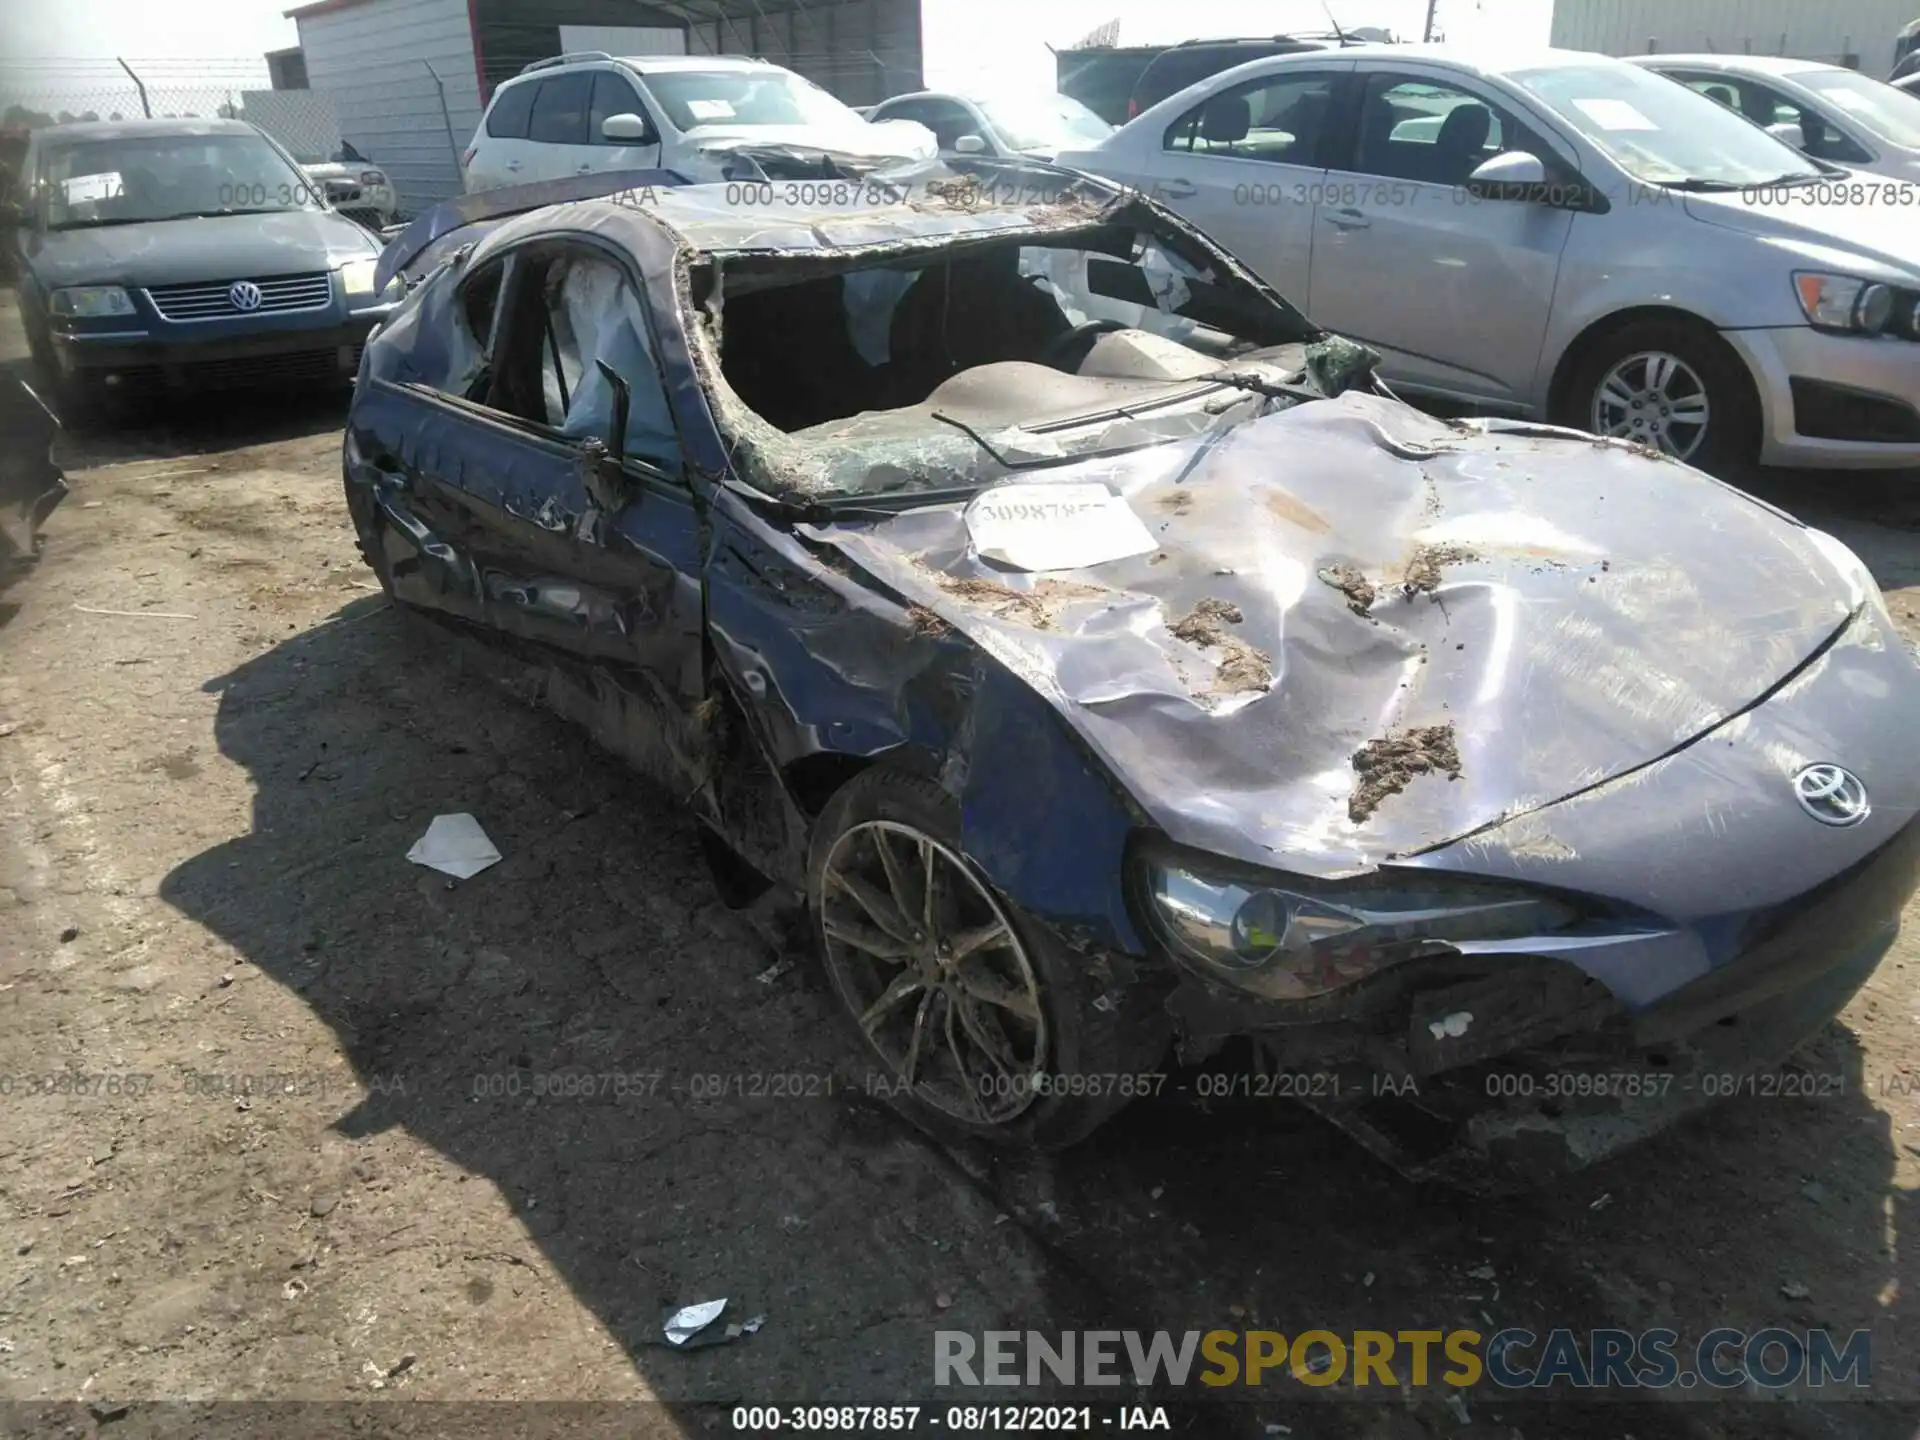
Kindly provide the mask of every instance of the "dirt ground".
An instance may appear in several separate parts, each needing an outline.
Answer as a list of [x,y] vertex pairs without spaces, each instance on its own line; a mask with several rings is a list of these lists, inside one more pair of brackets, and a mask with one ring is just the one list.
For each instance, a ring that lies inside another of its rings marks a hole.
[[[1843,1018],[1797,1062],[1844,1083],[1823,1098],[1745,1098],[1549,1193],[1487,1203],[1409,1185],[1287,1101],[1200,1102],[1181,1078],[1074,1152],[1044,1159],[949,1154],[904,1126],[865,1090],[824,986],[772,925],[720,905],[683,814],[553,717],[519,704],[442,636],[387,607],[353,548],[338,475],[339,403],[204,405],[123,434],[61,443],[73,494],[54,519],[44,565],[0,602],[0,1376],[12,1433],[134,1433],[155,1401],[354,1401],[416,1432],[440,1412],[394,1400],[651,1402],[592,1414],[626,1436],[726,1433],[735,1403],[949,1404],[931,1384],[935,1329],[1579,1327],[1870,1327],[1877,1402],[1765,1404],[1690,1394],[1572,1406],[1476,1391],[1462,1412],[1433,1395],[1356,1401],[1350,1389],[1223,1403],[1162,1397],[1184,1434],[1233,1437],[1580,1437],[1913,1435],[1920,1340],[1906,1290],[1920,1252],[1920,945],[1915,924]],[[1766,481],[1767,496],[1835,531],[1873,566],[1910,638],[1920,638],[1920,479],[1814,476]],[[434,815],[477,815],[506,860],[455,884],[404,859]],[[733,1344],[686,1354],[658,1344],[663,1309],[721,1296],[765,1326]],[[587,1096],[533,1096],[535,1078],[658,1076]],[[150,1076],[86,1096],[36,1093],[34,1076]]]

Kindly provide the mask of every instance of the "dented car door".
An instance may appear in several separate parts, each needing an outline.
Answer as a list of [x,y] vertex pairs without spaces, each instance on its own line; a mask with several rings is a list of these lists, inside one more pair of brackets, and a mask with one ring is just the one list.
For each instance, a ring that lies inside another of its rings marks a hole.
[[457,312],[476,340],[485,328],[484,355],[454,369],[447,386],[374,380],[359,413],[373,422],[348,437],[361,465],[378,475],[392,584],[399,598],[471,621],[533,646],[552,667],[549,696],[564,708],[598,707],[619,716],[635,760],[668,781],[679,773],[680,735],[701,695],[701,606],[695,497],[683,478],[679,445],[654,353],[644,295],[615,253],[584,241],[523,247],[506,256],[498,280],[479,274],[464,281]]

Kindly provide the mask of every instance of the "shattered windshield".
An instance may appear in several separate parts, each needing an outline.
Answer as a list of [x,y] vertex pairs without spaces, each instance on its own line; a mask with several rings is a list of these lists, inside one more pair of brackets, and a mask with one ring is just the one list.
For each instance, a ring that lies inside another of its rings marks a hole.
[[1306,388],[1301,349],[1318,335],[1304,319],[1201,251],[1137,227],[1110,225],[1068,235],[1012,237],[807,273],[767,265],[727,270],[719,340],[722,374],[742,406],[774,487],[823,497],[976,486],[1023,467],[1156,444],[1201,433],[1255,402],[1275,403],[1289,382]]

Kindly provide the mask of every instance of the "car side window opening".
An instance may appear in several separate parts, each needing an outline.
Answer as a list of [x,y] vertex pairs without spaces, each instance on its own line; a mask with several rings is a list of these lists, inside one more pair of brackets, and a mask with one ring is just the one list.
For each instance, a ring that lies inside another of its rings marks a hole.
[[1358,173],[1446,186],[1462,185],[1483,162],[1509,148],[1528,149],[1512,119],[1473,94],[1444,83],[1390,73],[1368,75],[1361,110],[1353,169]]
[[448,326],[449,344],[448,364],[443,382],[434,388],[468,399],[481,400],[487,388],[499,295],[506,266],[504,260],[495,260],[459,281],[454,325]]
[[1766,86],[1746,81],[1742,88],[1740,111],[1763,128],[1785,123],[1798,125],[1803,138],[1802,152],[1813,158],[1838,163],[1866,163],[1873,157],[1826,120],[1820,112]]
[[526,137],[534,142],[579,145],[588,143],[587,119],[592,99],[594,74],[582,71],[551,77],[541,81],[538,95],[534,100]]
[[1208,97],[1169,126],[1162,144],[1168,150],[1297,165],[1314,165],[1332,110],[1334,76],[1321,73],[1260,78]]
[[539,339],[540,413],[533,417],[570,440],[607,439],[615,416],[615,390],[598,366],[603,360],[630,387],[630,409],[624,437],[625,455],[671,468],[678,467],[680,449],[664,386],[654,355],[641,298],[617,265],[602,257],[572,253],[549,260],[541,279],[542,319]]
[[648,112],[630,83],[611,71],[600,71],[593,74],[591,105],[587,125],[587,143],[612,146],[627,145],[635,142],[623,140],[610,140],[603,136],[601,128],[606,119],[619,114],[634,114],[648,119]]
[[494,138],[515,139],[527,139],[530,118],[535,98],[540,88],[540,82],[534,81],[505,86],[498,91],[486,117],[485,128],[488,135]]

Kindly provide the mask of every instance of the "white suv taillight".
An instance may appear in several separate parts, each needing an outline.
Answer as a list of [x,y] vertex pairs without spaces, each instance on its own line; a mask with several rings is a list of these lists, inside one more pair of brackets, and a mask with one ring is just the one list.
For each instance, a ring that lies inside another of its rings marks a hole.
[[462,154],[462,163],[464,167],[470,167],[473,159],[477,152],[477,148],[469,148]]

